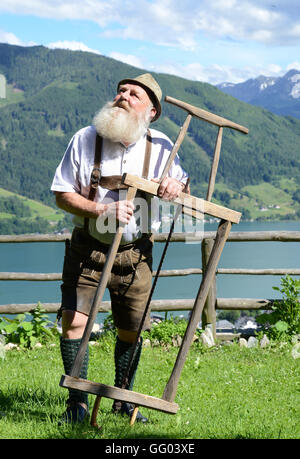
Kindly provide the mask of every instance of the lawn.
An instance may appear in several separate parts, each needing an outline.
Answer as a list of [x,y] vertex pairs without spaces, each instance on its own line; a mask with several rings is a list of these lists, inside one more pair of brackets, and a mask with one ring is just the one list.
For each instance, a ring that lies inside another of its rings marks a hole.
[[[62,219],[64,215],[62,212],[55,208],[53,208],[42,203],[25,197],[16,193],[11,192],[0,187],[0,197],[7,198],[15,196],[17,198],[21,199],[24,204],[30,208],[31,214],[30,218],[34,218],[38,216],[45,219],[49,221],[58,221]],[[0,218],[15,218],[14,214],[7,214],[1,213]]]
[[[190,351],[178,385],[176,400],[180,408],[175,416],[141,407],[142,413],[150,419],[147,425],[135,424],[130,428],[128,420],[111,413],[111,400],[102,398],[97,420],[101,427],[100,431],[87,424],[74,428],[68,426],[58,427],[58,421],[64,407],[67,391],[59,386],[60,377],[63,373],[57,338],[55,347],[46,346],[28,351],[7,351],[4,358],[0,358],[0,439],[73,439],[78,438],[93,439],[283,439],[300,438],[300,359],[293,359],[289,344],[267,349],[253,348],[240,348],[238,344],[217,346],[206,351],[194,345]],[[178,349],[172,348],[151,347],[144,348],[134,390],[141,393],[160,397],[173,367]],[[113,385],[113,347],[109,341],[90,347],[90,359],[89,380]],[[95,397],[90,395],[90,406],[92,410]]]

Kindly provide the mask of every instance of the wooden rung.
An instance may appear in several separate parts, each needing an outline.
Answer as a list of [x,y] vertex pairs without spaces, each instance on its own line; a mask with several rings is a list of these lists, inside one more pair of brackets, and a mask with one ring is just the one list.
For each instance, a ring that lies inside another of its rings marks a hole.
[[95,401],[93,409],[91,419],[91,423],[90,421],[91,426],[99,428],[96,421],[101,399],[101,396],[97,396]]
[[[178,198],[171,202],[183,205],[183,209],[186,207],[212,216],[220,219],[229,221],[232,223],[239,223],[241,217],[241,213],[210,202],[194,196],[181,192]],[[157,183],[150,180],[144,179],[134,175],[128,174],[124,174],[122,178],[122,182],[127,185],[138,189],[153,195],[157,196],[158,189],[160,185]]]
[[245,127],[222,117],[213,113],[204,110],[194,106],[182,101],[166,95],[165,100],[166,102],[171,103],[187,111],[192,115],[197,117],[205,121],[220,127],[225,127],[234,129],[248,135],[249,130]]
[[133,413],[130,419],[130,426],[133,426],[135,422],[138,412],[139,408],[140,407],[136,406],[135,405]]
[[137,406],[142,406],[171,414],[176,414],[179,407],[176,403],[167,401],[159,398],[146,395],[112,386],[102,384],[79,378],[75,378],[67,375],[63,375],[60,382],[60,387],[75,389],[92,394],[116,400],[132,403]]

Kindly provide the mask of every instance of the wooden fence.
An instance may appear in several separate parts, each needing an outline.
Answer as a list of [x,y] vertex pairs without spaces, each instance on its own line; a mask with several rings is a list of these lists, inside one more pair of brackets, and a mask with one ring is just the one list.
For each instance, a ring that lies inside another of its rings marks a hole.
[[[267,310],[271,308],[274,299],[240,298],[217,298],[216,291],[216,276],[221,275],[284,275],[288,274],[300,276],[300,269],[254,269],[232,268],[218,268],[202,314],[202,328],[211,323],[215,335],[216,310]],[[260,232],[230,232],[227,242],[256,242],[261,241],[300,242],[300,231],[264,231]],[[160,271],[160,277],[203,275],[212,247],[216,232],[205,232],[202,241],[202,268],[193,268],[166,270]],[[71,234],[35,234],[31,235],[0,235],[0,243],[57,242],[63,242]],[[61,273],[36,273],[14,272],[0,272],[0,281],[61,281]],[[194,299],[166,299],[162,300],[152,300],[151,305],[152,311],[178,311],[191,310],[194,304]],[[7,304],[0,306],[0,314],[15,314],[32,311],[37,304]],[[60,303],[42,303],[46,313],[54,313],[59,309]],[[99,312],[110,312],[110,301],[103,301],[99,308]],[[173,234],[171,242],[185,242],[185,234]],[[155,234],[155,242],[165,243],[167,234]],[[199,237],[189,237],[189,241],[199,241]]]

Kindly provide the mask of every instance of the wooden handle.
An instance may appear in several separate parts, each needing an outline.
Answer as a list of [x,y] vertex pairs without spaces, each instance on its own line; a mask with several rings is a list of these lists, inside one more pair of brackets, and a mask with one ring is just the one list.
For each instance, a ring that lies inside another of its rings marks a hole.
[[172,162],[173,162],[181,144],[184,138],[188,128],[190,122],[193,116],[189,114],[186,119],[182,127],[181,128],[176,141],[173,147],[168,159],[161,176],[160,179],[160,183],[161,183],[167,174],[171,166]]
[[100,405],[101,398],[102,398],[101,396],[97,396],[95,401],[93,409],[91,419],[91,423],[90,421],[91,426],[96,427],[99,429],[99,427],[96,421],[97,417],[98,410]]
[[212,196],[214,189],[216,176],[218,168],[222,140],[223,128],[219,126],[219,129],[215,147],[213,160],[210,175],[209,183],[206,197],[206,201],[211,201]]
[[138,412],[139,408],[139,406],[135,405],[133,413],[130,419],[130,426],[133,426],[135,422]]
[[187,103],[171,97],[166,95],[165,100],[167,102],[173,104],[187,111],[192,115],[197,117],[203,120],[211,123],[220,127],[228,127],[234,129],[248,135],[249,130],[247,128],[214,114],[194,106]]
[[[98,312],[98,308],[102,301],[109,278],[113,265],[121,240],[125,224],[120,224],[118,227],[108,253],[107,257],[93,301],[85,329],[81,341],[79,348],[70,373],[70,376],[79,378],[80,373],[86,349],[88,345],[89,338]],[[134,187],[130,187],[127,192],[126,199],[131,201],[135,197],[137,189]]]
[[170,402],[174,401],[180,376],[182,370],[190,347],[202,313],[212,280],[213,280],[220,257],[231,228],[231,222],[222,220],[219,225],[212,251],[196,298],[185,334],[171,375],[163,393],[162,399]]

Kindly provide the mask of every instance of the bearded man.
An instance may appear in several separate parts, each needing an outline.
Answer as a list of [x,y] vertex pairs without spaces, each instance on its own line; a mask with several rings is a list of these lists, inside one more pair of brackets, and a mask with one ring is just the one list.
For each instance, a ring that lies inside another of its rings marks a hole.
[[[71,140],[63,158],[56,171],[51,188],[55,194],[58,207],[72,214],[74,226],[71,241],[67,241],[63,270],[62,299],[59,315],[62,319],[61,353],[66,375],[70,372],[79,347],[99,280],[114,233],[105,227],[104,222],[111,218],[125,225],[120,245],[107,286],[110,293],[112,314],[117,333],[114,357],[115,361],[115,386],[121,387],[151,288],[152,276],[152,244],[151,233],[159,224],[156,214],[150,216],[146,229],[140,219],[136,218],[134,204],[121,197],[120,184],[115,178],[127,173],[158,181],[172,149],[172,143],[166,135],[148,126],[161,115],[161,89],[155,79],[149,74],[144,74],[132,79],[126,79],[119,82],[116,96],[113,101],[106,104],[94,117],[93,124],[78,131]],[[168,175],[159,186],[158,196],[166,200],[174,200],[185,186],[187,175],[181,167],[177,156],[172,164]],[[69,398],[62,422],[81,422],[88,414],[88,393],[69,389]],[[132,390],[134,380],[141,353],[142,343],[140,339],[130,373],[126,389]],[[129,403],[122,403],[121,410],[117,409],[115,400],[112,411],[131,416],[133,408]],[[88,363],[88,353],[87,349],[80,375],[82,379],[87,379]],[[146,422],[146,418],[138,411],[137,421]],[[150,329],[150,319],[148,314],[144,329]],[[95,172],[98,182],[95,188]]]

